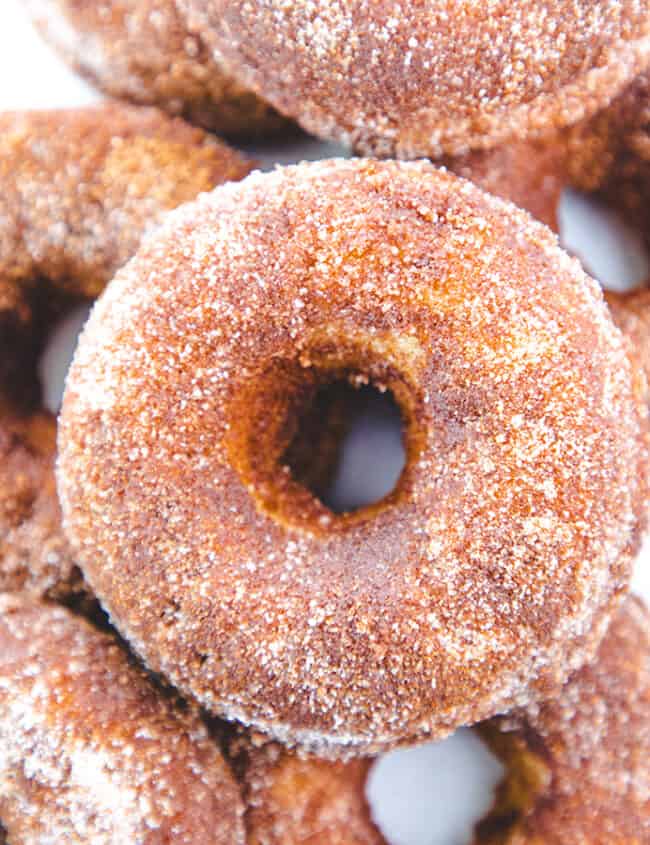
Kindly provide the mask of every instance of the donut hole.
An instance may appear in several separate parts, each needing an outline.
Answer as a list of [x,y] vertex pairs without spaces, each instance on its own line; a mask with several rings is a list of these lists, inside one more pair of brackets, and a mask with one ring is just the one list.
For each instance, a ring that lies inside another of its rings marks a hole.
[[399,407],[390,389],[382,391],[372,385],[357,386],[346,381],[339,381],[319,389],[298,423],[298,431],[283,459],[294,477],[335,514],[351,513],[379,502],[393,492],[403,471],[406,458],[403,431],[404,421]]
[[532,740],[515,733],[504,733],[488,722],[475,729],[461,729],[445,740],[385,754],[376,761],[367,780],[366,792],[373,819],[391,845],[439,845],[481,843],[488,845],[508,845],[519,829],[522,821],[535,804],[548,784],[550,773],[541,756],[530,750],[528,743]]
[[469,845],[475,825],[491,810],[499,782],[504,777],[504,767],[473,730],[461,729],[446,740],[391,752],[380,757],[375,763],[368,778],[366,792],[372,815],[390,845],[447,845],[454,843]]
[[64,382],[80,330],[92,305],[87,300],[65,293],[43,279],[31,284],[25,284],[20,298],[11,309],[0,311],[0,394],[3,404],[14,412],[27,415],[39,410],[44,410],[56,415],[60,408]]
[[40,280],[30,285],[25,285],[20,300],[9,310],[0,313],[0,391],[4,402],[9,404],[15,412],[28,414],[41,408],[44,393],[40,363],[53,329],[77,306],[79,301],[58,291],[44,281]]
[[508,845],[517,835],[524,821],[547,791],[552,777],[550,768],[542,755],[535,750],[535,737],[531,732],[527,736],[514,732],[503,732],[488,721],[474,731],[497,760],[501,763],[503,776],[497,786],[495,799],[488,813],[483,816],[475,827],[475,841],[487,845]]
[[[355,522],[372,518],[399,502],[409,484],[411,472],[424,440],[418,424],[418,396],[411,384],[395,367],[362,354],[337,353],[311,351],[296,361],[275,361],[267,371],[239,389],[230,416],[228,444],[231,459],[260,510],[283,525],[316,533],[344,528]],[[365,438],[365,449],[356,462],[351,454]],[[382,443],[391,445],[382,454]],[[367,470],[372,461],[372,476]]]
[[66,376],[76,348],[78,337],[87,319],[92,305],[87,302],[75,302],[58,320],[47,334],[44,346],[38,359],[38,377],[41,388],[43,406],[52,413],[57,414],[61,406]]
[[563,192],[558,212],[561,241],[565,249],[579,258],[589,273],[608,290],[626,290],[637,286],[650,278],[650,253],[642,233],[627,221],[624,216],[596,195],[582,193],[572,189],[568,189]]

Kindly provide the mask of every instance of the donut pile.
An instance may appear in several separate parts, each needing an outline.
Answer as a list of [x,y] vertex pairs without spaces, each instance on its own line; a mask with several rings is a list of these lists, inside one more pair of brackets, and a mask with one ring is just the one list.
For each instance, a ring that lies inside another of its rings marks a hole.
[[[364,793],[373,756],[473,727],[506,768],[492,809],[475,827],[473,845],[650,845],[650,612],[629,590],[633,566],[648,526],[650,495],[650,294],[605,295],[581,265],[558,245],[558,202],[565,186],[595,194],[626,217],[650,245],[650,5],[642,0],[515,0],[484,3],[345,0],[230,2],[223,0],[120,0],[92,5],[73,0],[28,0],[36,25],[70,63],[116,100],[83,110],[0,114],[0,840],[12,845],[236,845],[383,845]],[[325,496],[349,421],[345,396],[366,385],[391,396],[400,412],[406,464],[392,493],[356,510],[334,510]],[[294,122],[324,140],[340,140],[361,156],[278,167],[268,174],[217,137],[287,139],[297,132]],[[59,419],[44,407],[38,368],[52,325],[81,301],[96,300],[71,364]]]

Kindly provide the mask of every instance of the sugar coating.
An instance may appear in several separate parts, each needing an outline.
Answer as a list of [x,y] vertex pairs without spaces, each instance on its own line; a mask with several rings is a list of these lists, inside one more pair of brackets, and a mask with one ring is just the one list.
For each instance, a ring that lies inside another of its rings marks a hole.
[[632,81],[612,103],[589,120],[584,121],[561,134],[559,141],[565,150],[568,179],[576,188],[588,192],[597,192],[608,203],[624,214],[628,221],[640,231],[650,247],[650,228],[647,211],[650,200],[650,71],[646,71]]
[[95,296],[115,272],[135,251],[142,236],[157,226],[166,211],[227,179],[242,177],[251,167],[231,149],[181,121],[168,118],[158,111],[114,105],[79,110],[7,114],[0,116],[0,590],[24,589],[53,597],[83,589],[80,574],[62,531],[54,478],[55,420],[41,406],[37,366],[49,329],[74,302],[61,294]]
[[366,780],[373,761],[360,758],[345,762],[298,756],[254,733],[231,729],[227,747],[227,754],[242,785],[246,811],[244,816],[248,845],[290,845],[307,842],[321,842],[330,845],[386,845],[386,840],[372,820],[365,792]]
[[442,0],[433,3],[404,0],[261,0],[233,3],[222,0],[178,0],[178,6],[216,55],[240,79],[313,134],[347,143],[360,153],[403,158],[434,157],[488,147],[576,122],[606,104],[647,63],[650,52],[650,10],[645,0]]
[[157,225],[165,212],[228,179],[240,178],[250,170],[250,165],[231,148],[181,121],[171,119],[154,109],[139,109],[114,103],[97,107],[47,112],[4,113],[0,118],[0,314],[19,299],[28,283],[42,277],[71,292],[94,297],[124,262],[133,254],[143,236]]
[[182,115],[191,122],[222,134],[244,136],[275,132],[289,125],[273,109],[239,83],[210,54],[199,35],[189,30],[178,13],[173,0],[117,0],[89,3],[78,0],[26,0],[26,7],[43,34],[74,67],[112,96],[147,105],[156,105],[175,115]]
[[55,419],[48,414],[38,412],[27,417],[17,416],[8,407],[3,407],[0,419],[0,592],[21,590],[54,598],[65,598],[83,593],[85,586],[71,549],[63,533],[54,476],[54,465],[56,434]]
[[446,167],[456,174],[473,182],[484,190],[509,201],[528,211],[537,219],[543,222],[555,231],[559,232],[558,209],[562,191],[567,185],[566,147],[555,138],[551,140],[544,138],[539,140],[515,141],[487,150],[482,150],[456,156],[447,156],[437,160],[436,165]]
[[[595,651],[624,587],[644,523],[647,480],[645,397],[595,282],[558,246],[556,236],[525,213],[428,164],[351,160],[298,165],[222,187],[173,213],[114,280],[95,308],[69,374],[59,430],[58,487],[67,531],[86,575],[120,631],[146,662],[215,713],[244,722],[282,742],[337,757],[435,737],[552,692]],[[293,403],[330,370],[392,389],[407,416],[407,467],[391,500],[356,515],[337,518],[293,480],[282,464]]]
[[243,809],[238,786],[196,712],[156,689],[143,671],[133,665],[111,635],[101,633],[63,608],[41,604],[21,596],[4,596],[0,596],[0,813],[10,842],[45,845],[56,843],[158,845],[171,842],[189,845],[233,845],[244,842]]
[[563,845],[567,843],[588,843],[592,845],[642,845],[650,840],[650,615],[640,600],[630,596],[615,617],[594,662],[577,673],[554,700],[503,717],[491,725],[505,734],[515,755],[532,754],[545,774],[529,807],[523,813],[508,817],[493,816],[492,835],[478,835],[476,841],[482,845]]
[[605,297],[611,311],[613,319],[631,345],[631,353],[645,375],[646,381],[650,384],[650,289],[642,288],[626,293],[605,292]]

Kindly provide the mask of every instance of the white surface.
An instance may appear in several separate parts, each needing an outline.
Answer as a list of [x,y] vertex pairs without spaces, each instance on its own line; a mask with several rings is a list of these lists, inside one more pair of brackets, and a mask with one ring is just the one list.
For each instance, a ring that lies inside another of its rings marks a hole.
[[[375,766],[369,784],[369,794],[375,816],[393,845],[462,845],[468,841],[472,825],[490,805],[492,791],[500,775],[500,766],[470,731],[462,731],[445,742],[385,755]],[[83,105],[98,99],[97,94],[65,68],[30,28],[19,0],[3,0],[0,15],[0,110]],[[638,281],[646,276],[648,260],[639,254],[637,239],[621,233],[620,227],[579,197],[569,195],[562,204],[562,220],[568,246],[591,265],[593,272],[608,283]],[[373,488],[379,495],[392,485],[402,460],[399,432],[384,415],[376,425],[369,414],[354,430],[346,446],[348,456],[337,481],[337,497],[367,498]],[[49,406],[57,408],[64,374],[82,317],[76,313],[54,332],[41,367]],[[305,158],[320,158],[340,153],[340,147],[310,141],[250,150],[266,169],[276,161],[286,163]],[[638,563],[635,588],[650,601],[650,576],[647,548]]]
[[78,306],[64,317],[52,330],[49,337],[43,354],[39,363],[39,377],[41,382],[43,395],[43,404],[52,414],[58,414],[60,409],[66,375],[70,365],[77,342],[77,338],[87,319],[92,306],[88,304]]

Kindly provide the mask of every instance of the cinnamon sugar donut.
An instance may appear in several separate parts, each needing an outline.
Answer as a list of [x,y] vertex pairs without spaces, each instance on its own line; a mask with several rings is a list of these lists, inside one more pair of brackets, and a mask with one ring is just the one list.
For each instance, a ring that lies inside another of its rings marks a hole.
[[[622,342],[596,284],[558,246],[553,233],[520,210],[429,164],[350,160],[301,165],[250,176],[174,213],[107,289],[84,332],[68,380],[59,431],[58,487],[67,531],[91,584],[123,635],[150,666],[217,714],[242,721],[282,742],[335,757],[435,737],[553,691],[594,652],[630,575],[630,559],[644,521],[647,483],[643,448],[647,411]],[[391,390],[402,412],[407,463],[397,487],[385,500],[352,513],[335,515],[294,478],[284,459],[303,411],[322,386],[343,381]]]
[[317,136],[345,142],[361,153],[408,158],[464,153],[469,149],[485,148],[575,122],[602,107],[647,64],[650,53],[650,11],[645,0],[507,0],[479,3],[457,0],[393,3],[388,0],[318,0],[308,3],[288,3],[278,0],[236,3],[225,0],[177,0],[193,28],[241,81]]
[[650,385],[650,288],[645,287],[628,293],[605,292],[605,296],[611,311],[613,320],[630,342],[633,354],[646,376],[646,379]]
[[640,600],[630,596],[615,617],[593,664],[578,672],[555,700],[505,716],[480,729],[484,738],[509,769],[492,812],[477,828],[476,845],[565,845],[581,843],[592,845],[642,845],[650,841],[650,615]]
[[212,56],[199,35],[189,30],[177,12],[174,0],[111,0],[107,3],[93,3],[86,0],[25,0],[25,5],[41,32],[73,67],[110,95],[140,104],[155,105],[210,130],[229,136],[250,136],[277,132],[293,125],[242,85]]
[[37,369],[48,331],[80,297],[94,297],[137,247],[142,235],[159,223],[165,211],[229,178],[241,178],[251,167],[229,148],[201,132],[156,111],[115,105],[89,109],[0,115],[0,590],[26,589],[55,598],[79,591],[83,586],[74,558],[62,533],[54,480],[55,420],[42,406]]
[[155,688],[143,671],[131,664],[112,636],[100,632],[64,608],[44,605],[22,596],[0,596],[0,815],[11,843],[65,842],[74,845],[129,843],[136,845],[159,845],[170,842],[197,845],[233,845],[244,842],[242,798],[234,778],[196,713]]
[[386,841],[372,820],[365,792],[366,780],[372,761],[359,758],[346,763],[300,757],[287,751],[277,744],[251,734],[240,733],[230,739],[229,755],[243,787],[243,795],[246,807],[245,818],[248,845],[297,845],[301,843],[326,843],[330,845],[386,845]]
[[565,132],[560,141],[565,147],[568,181],[579,190],[598,193],[606,202],[619,210],[642,234],[650,249],[650,230],[648,208],[650,201],[650,69],[637,77],[609,107],[601,111],[590,120],[583,122]]
[[436,161],[437,165],[446,167],[456,174],[473,182],[484,190],[509,201],[528,211],[537,219],[545,223],[555,232],[559,231],[558,211],[562,192],[567,182],[565,159],[566,151],[561,143],[531,140],[506,144],[490,150],[478,151],[459,156],[445,157]]

